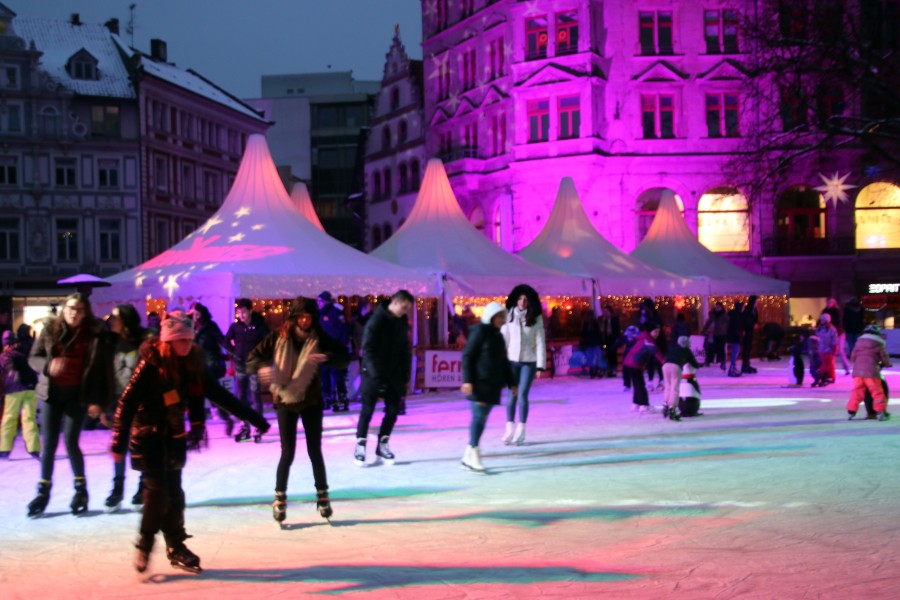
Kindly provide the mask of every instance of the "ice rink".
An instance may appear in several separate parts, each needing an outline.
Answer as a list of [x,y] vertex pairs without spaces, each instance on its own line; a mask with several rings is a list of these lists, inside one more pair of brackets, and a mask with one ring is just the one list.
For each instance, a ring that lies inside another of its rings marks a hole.
[[[19,437],[9,460],[0,461],[0,594],[5,600],[47,598],[200,598],[231,599],[312,597],[430,599],[613,598],[617,599],[896,598],[900,592],[900,479],[897,468],[900,421],[845,420],[851,378],[839,372],[837,385],[818,388],[787,388],[786,362],[757,363],[761,373],[729,380],[715,367],[700,370],[704,416],[676,423],[634,412],[620,379],[589,380],[573,377],[538,380],[533,387],[527,437],[523,446],[503,446],[504,407],[493,410],[481,445],[487,476],[460,470],[469,420],[468,403],[455,391],[412,396],[391,440],[398,464],[357,468],[352,461],[358,404],[342,415],[325,414],[325,452],[334,513],[331,526],[316,513],[310,465],[300,442],[288,494],[287,527],[281,531],[270,515],[279,445],[275,428],[258,444],[232,442],[214,420],[209,448],[190,454],[184,475],[190,548],[200,556],[205,571],[197,576],[172,569],[165,558],[160,535],[147,573],[137,575],[132,566],[139,515],[128,506],[114,515],[101,510],[113,477],[106,430],[83,433],[91,510],[78,518],[67,510],[72,494],[71,470],[60,443],[51,502],[44,517],[30,521],[25,513],[39,477],[38,462],[26,454]],[[380,409],[374,417],[368,452],[372,461]],[[899,369],[886,371],[891,388],[900,390]],[[134,493],[138,476],[129,470],[126,497]],[[663,393],[653,391],[650,402],[660,405]]]

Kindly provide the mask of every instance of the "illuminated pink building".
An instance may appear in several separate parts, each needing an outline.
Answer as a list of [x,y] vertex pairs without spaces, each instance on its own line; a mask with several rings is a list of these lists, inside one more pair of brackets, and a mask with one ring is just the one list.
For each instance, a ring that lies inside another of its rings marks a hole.
[[[894,275],[884,267],[887,258],[897,259],[900,246],[900,189],[896,172],[864,168],[857,150],[794,166],[772,195],[747,201],[742,190],[722,172],[726,161],[743,146],[756,112],[742,92],[746,46],[737,23],[755,9],[752,1],[720,1],[480,0],[423,0],[424,113],[426,155],[442,157],[463,211],[493,241],[512,252],[523,248],[538,234],[549,214],[561,177],[571,176],[595,228],[623,251],[631,251],[647,231],[662,192],[673,190],[691,229],[707,247],[758,273],[792,281],[792,296],[825,297],[865,293],[869,282],[888,282]],[[829,203],[815,188],[835,173],[848,176],[847,202]],[[850,89],[837,91],[841,110],[856,110]],[[373,125],[369,148],[383,138],[387,120]]]

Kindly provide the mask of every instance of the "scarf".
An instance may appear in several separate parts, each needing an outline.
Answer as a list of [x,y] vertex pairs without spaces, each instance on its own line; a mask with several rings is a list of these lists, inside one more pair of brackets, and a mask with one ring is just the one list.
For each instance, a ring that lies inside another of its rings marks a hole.
[[315,353],[317,348],[317,337],[315,331],[310,331],[309,335],[298,354],[292,339],[279,337],[276,342],[273,365],[275,390],[273,390],[276,400],[286,404],[297,404],[303,402],[307,389],[318,371],[318,365],[308,361],[309,355]]

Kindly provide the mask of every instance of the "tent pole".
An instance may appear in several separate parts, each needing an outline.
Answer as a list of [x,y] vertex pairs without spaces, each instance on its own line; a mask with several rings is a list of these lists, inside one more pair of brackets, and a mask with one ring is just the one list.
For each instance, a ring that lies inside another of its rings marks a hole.
[[595,316],[599,317],[601,313],[601,304],[599,298],[599,287],[596,280],[592,278],[591,281],[591,288],[592,300],[591,304],[594,311]]
[[698,321],[699,329],[702,330],[705,325],[709,311],[709,301],[710,297],[708,293],[701,295],[701,300],[700,313],[698,317]]
[[438,282],[439,292],[437,321],[438,327],[438,345],[442,347],[447,347],[449,343],[448,334],[448,309],[449,303],[447,302],[446,289],[446,274],[440,274]]

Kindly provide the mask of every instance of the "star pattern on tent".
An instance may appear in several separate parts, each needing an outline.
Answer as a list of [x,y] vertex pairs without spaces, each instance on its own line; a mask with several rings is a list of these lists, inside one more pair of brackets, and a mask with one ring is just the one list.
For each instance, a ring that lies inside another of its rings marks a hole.
[[238,233],[228,238],[229,243],[242,241],[244,237],[245,237],[243,233]]
[[170,300],[173,296],[175,291],[180,287],[177,281],[180,273],[176,274],[173,274],[166,277],[162,287],[167,290]]
[[244,216],[250,215],[251,211],[248,207],[241,207],[234,213],[235,217],[239,219],[240,218]]
[[144,280],[146,279],[146,275],[142,272],[138,272],[135,277],[135,287],[136,289],[140,289],[143,285]]
[[849,198],[846,191],[858,187],[855,185],[844,184],[845,180],[850,176],[849,172],[842,176],[836,171],[830,178],[820,173],[819,176],[823,181],[825,185],[813,187],[814,189],[822,193],[826,202],[832,202],[835,208],[839,202],[847,202]]
[[197,232],[204,234],[208,233],[210,229],[216,225],[221,224],[223,221],[219,219],[214,215],[204,223],[204,225],[197,229]]
[[253,231],[257,231],[262,229],[266,226],[263,224],[255,224],[251,226],[251,228]]

